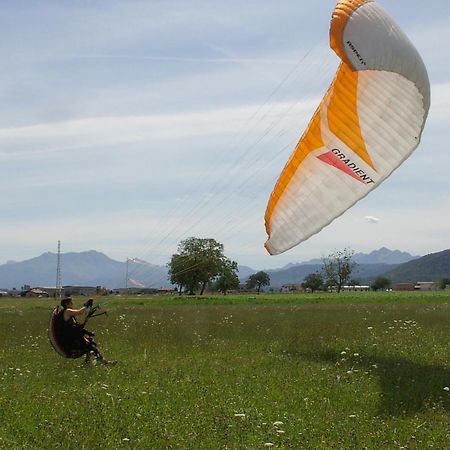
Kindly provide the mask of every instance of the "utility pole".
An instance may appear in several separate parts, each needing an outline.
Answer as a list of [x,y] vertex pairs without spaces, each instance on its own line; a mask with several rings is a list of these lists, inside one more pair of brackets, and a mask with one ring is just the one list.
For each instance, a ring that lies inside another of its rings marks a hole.
[[61,301],[62,292],[61,283],[61,260],[60,256],[61,244],[59,239],[58,241],[57,264],[56,281],[56,295],[59,301]]
[[126,272],[125,285],[125,289],[128,289],[129,270],[129,259],[127,256],[126,263]]

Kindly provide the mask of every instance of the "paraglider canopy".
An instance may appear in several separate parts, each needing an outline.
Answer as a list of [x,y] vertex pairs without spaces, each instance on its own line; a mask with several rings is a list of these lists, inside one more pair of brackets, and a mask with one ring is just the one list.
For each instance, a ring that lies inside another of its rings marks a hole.
[[372,0],[342,0],[337,3],[332,15],[330,30],[330,45],[341,61],[333,80],[279,177],[268,202],[265,217],[266,230],[268,237],[265,246],[270,255],[279,254],[293,247],[318,232],[384,181],[418,146],[430,105],[430,89],[427,71],[419,54],[405,34],[383,8]]

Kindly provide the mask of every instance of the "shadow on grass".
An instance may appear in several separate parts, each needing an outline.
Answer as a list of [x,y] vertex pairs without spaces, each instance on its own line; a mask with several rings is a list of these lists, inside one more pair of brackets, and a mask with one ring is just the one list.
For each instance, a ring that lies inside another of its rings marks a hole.
[[385,357],[374,355],[373,356],[361,354],[351,358],[343,358],[342,353],[334,350],[326,350],[315,352],[299,353],[295,356],[312,361],[329,363],[347,369],[353,368],[370,372],[378,377],[381,389],[378,415],[411,415],[437,406],[450,412],[450,392],[443,388],[450,387],[450,367],[420,364],[401,357]]

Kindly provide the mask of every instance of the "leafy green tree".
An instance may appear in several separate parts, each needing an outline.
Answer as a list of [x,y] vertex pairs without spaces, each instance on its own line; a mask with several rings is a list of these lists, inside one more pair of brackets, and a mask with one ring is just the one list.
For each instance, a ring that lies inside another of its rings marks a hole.
[[177,253],[172,256],[171,261],[167,264],[169,271],[170,282],[179,286],[180,292],[184,289],[192,295],[200,288],[200,295],[202,295],[207,284],[210,283],[223,272],[224,266],[230,261],[223,255],[223,245],[212,239],[204,239],[192,237],[183,241],[179,244]]
[[347,248],[343,250],[337,250],[331,253],[326,257],[323,258],[322,275],[328,287],[335,287],[338,293],[341,291],[343,286],[347,284],[353,271],[357,265],[352,259],[354,251]]
[[260,271],[256,273],[251,275],[250,275],[246,283],[247,287],[251,289],[255,289],[256,287],[258,294],[259,294],[262,287],[270,285],[270,277],[267,273],[263,271]]
[[214,288],[226,295],[227,291],[238,288],[240,283],[238,276],[236,272],[238,271],[236,262],[228,260],[227,259],[224,263],[222,270],[214,284]]
[[439,289],[444,290],[448,284],[449,286],[450,284],[450,278],[444,278],[440,280],[439,279],[438,285]]
[[172,283],[177,285],[180,296],[184,287],[191,286],[193,290],[196,287],[195,284],[191,283],[191,271],[189,258],[187,256],[179,254],[174,254],[171,259],[170,263],[167,264],[169,271],[169,276]]
[[391,284],[391,280],[388,278],[384,276],[378,276],[374,281],[371,286],[372,290],[376,291],[379,290],[384,290],[388,288]]
[[313,292],[322,288],[323,288],[324,281],[322,275],[319,273],[312,273],[308,275],[307,275],[304,280],[302,284],[303,288],[311,290],[312,294]]

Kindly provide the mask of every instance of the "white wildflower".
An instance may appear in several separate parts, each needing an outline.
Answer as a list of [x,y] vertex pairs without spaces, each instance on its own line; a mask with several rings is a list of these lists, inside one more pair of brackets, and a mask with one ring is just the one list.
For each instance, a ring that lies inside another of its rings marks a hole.
[[444,387],[445,392],[446,391],[450,391],[450,389],[447,385],[446,387]]
[[277,427],[278,426],[282,426],[284,423],[281,421],[275,421],[273,424],[273,426]]
[[240,417],[245,418],[245,413],[236,413],[235,412],[234,417]]

